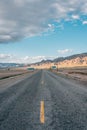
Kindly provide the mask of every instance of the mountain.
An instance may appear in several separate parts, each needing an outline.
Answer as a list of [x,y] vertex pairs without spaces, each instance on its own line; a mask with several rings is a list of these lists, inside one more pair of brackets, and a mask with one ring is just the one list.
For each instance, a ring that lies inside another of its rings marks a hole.
[[66,60],[71,60],[79,57],[81,59],[87,56],[87,53],[80,53],[82,54],[77,54],[66,57],[60,57],[53,60],[53,62],[58,62]]
[[19,67],[23,66],[23,64],[11,63],[0,63],[0,68],[4,68],[15,67]]
[[[48,63],[52,63],[54,61],[52,60],[43,60],[37,63],[39,64]],[[36,64],[36,63],[35,62],[35,64]]]
[[67,67],[72,67],[83,66],[87,66],[87,53],[83,53],[81,54],[77,54],[66,57],[60,57],[53,60],[43,60],[40,62],[32,64],[32,66],[39,69],[39,68],[43,69],[44,68],[49,68],[54,65],[56,65],[60,68]]

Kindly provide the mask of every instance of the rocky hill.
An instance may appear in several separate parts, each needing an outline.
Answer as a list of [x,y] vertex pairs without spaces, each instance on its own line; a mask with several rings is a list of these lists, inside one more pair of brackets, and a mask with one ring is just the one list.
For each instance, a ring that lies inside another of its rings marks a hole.
[[55,65],[59,67],[59,68],[68,67],[72,67],[83,66],[87,66],[87,53],[81,53],[83,54],[78,54],[66,57],[60,57],[53,60],[54,61],[48,60],[44,60],[40,62],[33,64],[32,65],[33,67],[38,68],[43,68],[41,69],[45,68],[49,68],[53,65]]

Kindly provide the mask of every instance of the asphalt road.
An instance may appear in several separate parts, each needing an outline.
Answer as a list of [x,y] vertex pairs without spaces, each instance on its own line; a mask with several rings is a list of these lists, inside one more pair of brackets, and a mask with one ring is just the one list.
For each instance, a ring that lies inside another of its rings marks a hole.
[[[3,91],[0,91],[0,130],[87,130],[87,86],[83,86],[83,85],[71,79],[69,79],[56,75],[51,72],[44,70],[42,71],[38,71],[38,72],[11,86],[7,88]],[[40,119],[41,109],[41,101],[45,102],[44,103],[44,116],[45,120],[44,123],[41,123],[41,117]]]

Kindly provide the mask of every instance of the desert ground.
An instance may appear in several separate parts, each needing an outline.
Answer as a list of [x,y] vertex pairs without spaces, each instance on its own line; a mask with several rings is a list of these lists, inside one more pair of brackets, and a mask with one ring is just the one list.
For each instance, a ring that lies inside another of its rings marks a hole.
[[82,82],[86,84],[87,84],[87,67],[75,67],[71,68],[59,68],[57,72],[56,70],[56,73],[69,77]]
[[0,69],[0,79],[3,79],[16,76],[28,73],[32,73],[28,71],[26,67],[22,67],[20,68],[13,68],[7,69],[9,68],[4,69]]

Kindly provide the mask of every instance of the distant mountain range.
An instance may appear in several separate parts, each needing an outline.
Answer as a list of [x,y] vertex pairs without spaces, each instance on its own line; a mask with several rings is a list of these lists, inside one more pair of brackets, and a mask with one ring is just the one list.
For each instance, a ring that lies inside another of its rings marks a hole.
[[50,62],[48,63],[52,62],[50,63],[57,62],[61,62],[65,60],[70,60],[78,58],[82,59],[83,58],[87,56],[87,53],[80,53],[82,54],[77,54],[65,57],[59,57],[53,60],[48,60],[50,59],[46,60],[43,60],[39,62],[33,64],[39,64],[46,63]]
[[11,63],[0,63],[0,68],[4,68],[15,67],[19,67],[23,66],[23,64]]
[[53,65],[58,65],[60,67],[68,67],[83,66],[87,66],[87,53],[83,53],[81,54],[77,54],[66,57],[60,57],[53,60],[43,60],[40,62],[39,62],[32,64],[33,67],[40,68],[48,68]]
[[[66,57],[59,57],[53,60],[48,60],[50,59],[46,60],[42,60],[41,62],[34,63],[29,66],[32,66],[38,68],[49,68],[51,66],[56,64],[60,67],[65,67],[69,66],[67,67],[81,66],[87,66],[87,53],[83,53],[81,54],[77,54]],[[24,66],[24,64],[12,63],[0,63],[0,68],[4,68],[15,67],[20,67]]]
[[53,62],[58,62],[66,60],[70,60],[78,58],[82,59],[83,58],[87,56],[87,53],[80,53],[82,54],[77,54],[66,57],[62,57],[54,59]]

